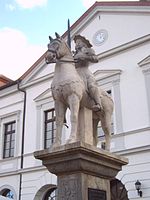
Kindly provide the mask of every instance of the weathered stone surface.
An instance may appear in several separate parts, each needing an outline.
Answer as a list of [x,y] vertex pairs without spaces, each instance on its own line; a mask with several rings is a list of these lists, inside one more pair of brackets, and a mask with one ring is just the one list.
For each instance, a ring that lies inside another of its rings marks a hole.
[[[56,141],[50,149],[35,152],[34,154],[35,158],[42,160],[44,167],[45,165],[50,172],[58,176],[58,200],[94,200],[98,199],[107,200],[111,200],[110,191],[110,180],[113,179],[122,168],[122,166],[128,163],[127,159],[113,154],[109,152],[110,146],[111,122],[111,117],[113,110],[113,102],[106,92],[99,90],[93,75],[88,69],[89,61],[94,62],[97,60],[95,53],[91,48],[92,46],[87,39],[79,35],[75,37],[76,51],[73,58],[70,50],[60,36],[56,32],[56,39],[50,38],[50,42],[48,45],[48,52],[46,58],[47,63],[54,61],[56,62],[54,78],[52,84],[52,91],[55,103],[56,119]],[[64,118],[67,107],[69,107],[71,112],[71,133],[67,144],[61,146],[61,137]],[[97,148],[97,127],[99,120],[105,133],[106,145],[107,151]],[[78,61],[75,67],[74,58]]]
[[[85,143],[93,145],[94,141],[93,140],[93,130],[92,115],[92,111],[84,107],[82,107],[79,111],[78,122],[77,139],[77,141],[85,142]],[[96,136],[97,138],[97,135]]]
[[35,157],[42,160],[44,165],[47,167],[50,172],[59,175],[69,174],[78,171],[101,177],[106,177],[111,178],[115,177],[118,171],[121,170],[122,165],[128,164],[127,163],[127,159],[121,157],[101,149],[99,149],[91,145],[81,142],[76,142],[74,143],[73,143],[50,149],[43,150],[41,151],[35,152]]
[[[56,122],[56,139],[54,145],[55,147],[61,145],[62,131],[63,123],[67,108],[71,109],[70,110],[70,121],[71,129],[69,138],[67,143],[72,143],[77,141],[80,139],[85,142],[97,146],[97,130],[98,122],[101,121],[101,125],[104,132],[105,133],[106,149],[110,150],[111,124],[111,118],[113,110],[113,102],[110,96],[104,91],[98,87],[95,77],[89,69],[89,62],[94,62],[92,63],[99,62],[97,56],[92,48],[92,46],[88,40],[84,37],[79,35],[74,38],[76,52],[75,50],[74,56],[66,44],[66,43],[56,32],[56,38],[54,39],[50,36],[50,42],[48,45],[48,50],[45,58],[47,63],[56,62],[53,81],[51,85],[52,93],[54,100],[55,104]],[[91,115],[87,109],[88,114],[93,116],[92,120],[87,120],[86,116],[90,115],[85,115],[84,108],[91,110]],[[88,128],[90,123],[93,123],[92,126],[93,131],[91,131],[91,124],[89,130]],[[82,128],[82,123],[84,125]],[[89,136],[87,134],[90,132]],[[95,141],[92,143],[93,139]]]
[[56,174],[58,178],[58,194],[59,200],[83,200],[88,199],[88,188],[100,189],[106,191],[107,200],[110,200],[110,184],[109,180],[115,177],[120,170],[121,170],[122,166],[128,163],[127,159],[111,153],[107,151],[97,148],[91,145],[87,144],[83,142],[74,142],[76,143],[67,144],[62,146],[44,150],[35,152],[34,154],[36,158],[42,160],[44,164],[50,172]]

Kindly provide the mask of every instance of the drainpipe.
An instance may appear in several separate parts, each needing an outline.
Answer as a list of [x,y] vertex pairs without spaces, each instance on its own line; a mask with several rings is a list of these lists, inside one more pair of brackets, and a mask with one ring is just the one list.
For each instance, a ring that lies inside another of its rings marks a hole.
[[[20,81],[18,79],[17,85],[18,91],[23,92],[24,94],[24,100],[23,111],[23,115],[22,130],[22,134],[21,149],[21,155],[20,168],[22,171],[23,167],[23,163],[24,159],[23,161],[24,149],[24,142],[25,128],[25,123],[26,109],[26,91],[22,89],[21,89],[19,85]],[[21,200],[21,196],[22,182],[22,172],[20,172],[20,176],[19,189],[19,200]]]

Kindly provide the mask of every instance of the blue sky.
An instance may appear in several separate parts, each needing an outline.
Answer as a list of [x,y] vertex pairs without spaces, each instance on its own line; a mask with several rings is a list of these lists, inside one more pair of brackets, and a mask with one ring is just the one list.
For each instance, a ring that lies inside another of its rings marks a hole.
[[0,73],[14,80],[18,79],[47,49],[48,38],[49,34],[53,36],[55,31],[62,35],[67,29],[67,21],[69,17],[71,25],[87,10],[87,8],[95,2],[92,0],[88,0],[84,2],[84,0],[62,0],[58,1],[54,0],[0,0],[0,55]]
[[35,2],[43,2],[43,4],[39,5],[33,3],[32,5],[22,4],[17,3],[17,1],[13,0],[0,0],[0,24],[1,28],[6,27],[8,27],[22,31],[27,37],[29,42],[33,44],[43,44],[43,42],[46,42],[47,36],[55,31],[60,32],[61,35],[66,29],[67,25],[67,19],[70,18],[71,22],[72,23],[76,21],[86,10],[86,8],[81,0],[62,0],[58,1],[54,0],[18,0],[18,2],[32,1]]
[[58,32],[61,36],[67,29],[67,21],[69,17],[71,26],[92,4],[94,4],[95,0],[62,0],[58,1],[54,0],[0,0],[0,73],[13,80],[18,79],[33,63],[47,50],[48,36],[50,35],[54,36],[54,32]]

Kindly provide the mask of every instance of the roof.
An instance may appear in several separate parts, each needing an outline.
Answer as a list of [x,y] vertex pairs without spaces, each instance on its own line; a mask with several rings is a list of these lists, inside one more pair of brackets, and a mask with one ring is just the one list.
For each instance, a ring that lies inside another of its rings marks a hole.
[[[90,15],[93,10],[98,7],[145,7],[149,6],[150,8],[150,1],[142,0],[144,1],[122,1],[106,2],[98,2],[96,1],[82,16],[70,27],[70,31],[74,30],[88,15]],[[24,79],[44,58],[46,54],[47,50],[30,68],[17,80],[20,81]],[[64,38],[67,36],[67,31],[61,36]],[[1,90],[1,86],[0,84],[0,88]],[[12,82],[15,83],[15,81]],[[12,85],[11,83],[10,85]],[[8,85],[9,87],[9,84]]]
[[[144,1],[116,1],[110,2],[112,1],[108,2],[100,2],[96,1],[81,17],[70,27],[70,31],[71,31],[87,17],[96,7],[105,7],[103,6],[108,7],[145,7],[150,6],[150,1],[142,0]],[[63,37],[66,37],[67,35],[67,30],[63,35]]]
[[20,81],[24,79],[37,65],[45,58],[47,51],[33,64],[18,80]]
[[4,86],[5,85],[9,84],[14,81],[5,76],[1,74],[0,75],[0,87]]

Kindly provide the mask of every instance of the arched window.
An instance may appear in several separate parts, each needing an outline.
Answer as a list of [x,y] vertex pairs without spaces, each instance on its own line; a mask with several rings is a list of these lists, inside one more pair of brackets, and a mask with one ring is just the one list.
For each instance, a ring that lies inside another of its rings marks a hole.
[[127,191],[125,187],[120,180],[116,179],[112,180],[111,180],[110,184],[111,192],[111,200],[129,200],[128,197]]
[[14,199],[14,193],[9,189],[3,189],[0,193],[1,195],[8,198],[9,199]]
[[56,200],[57,198],[57,188],[51,188],[51,189],[47,191],[43,199],[44,200]]

